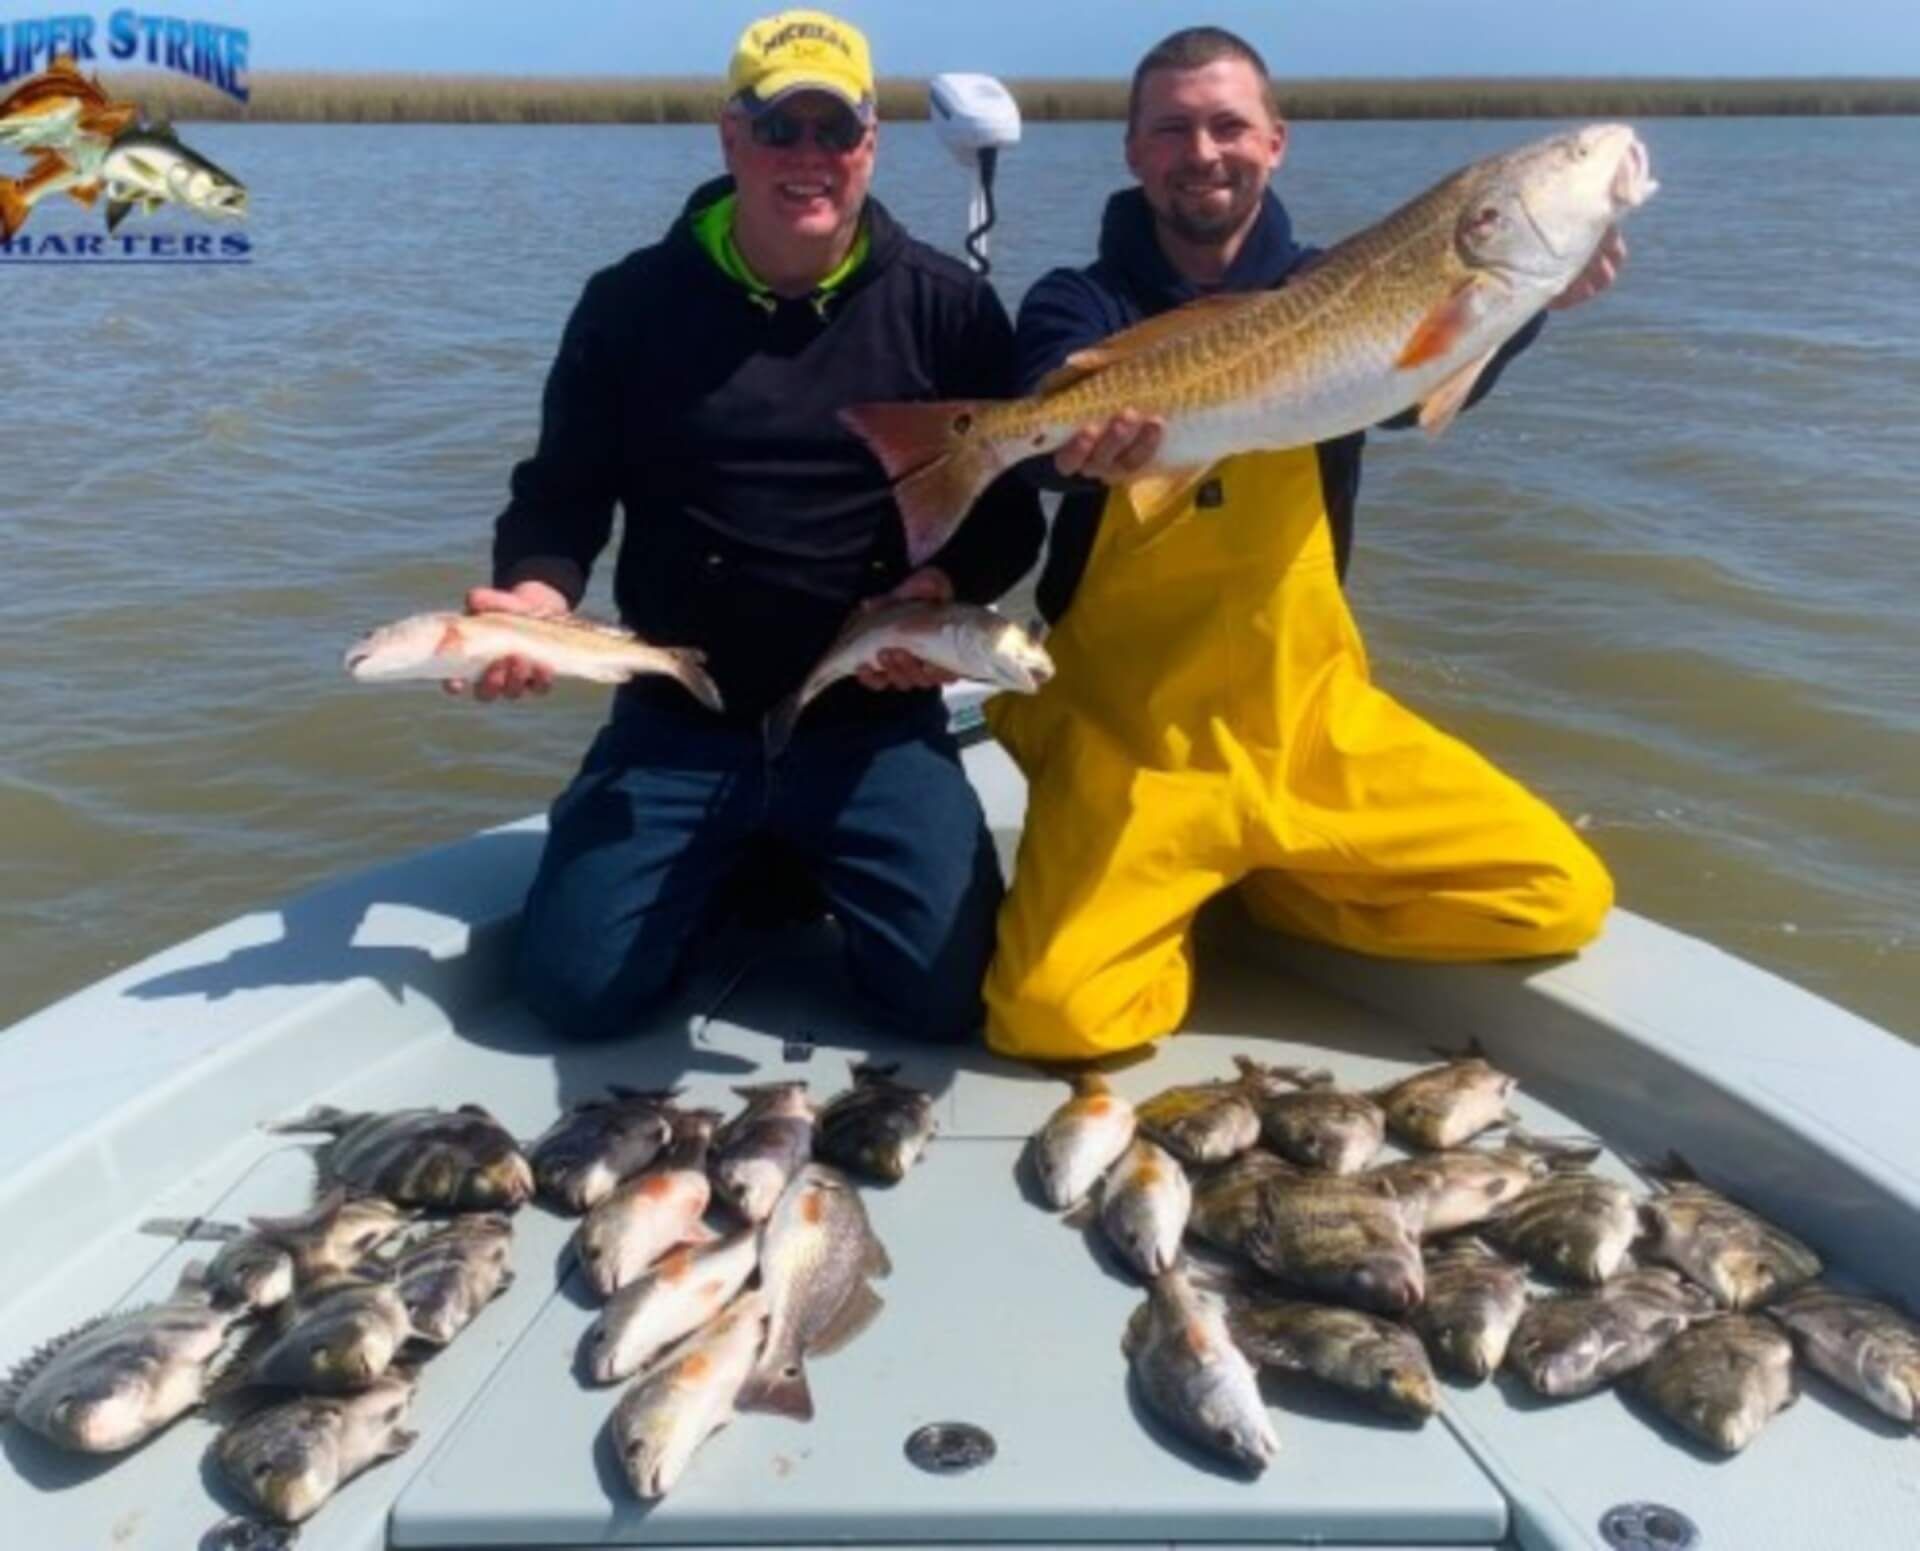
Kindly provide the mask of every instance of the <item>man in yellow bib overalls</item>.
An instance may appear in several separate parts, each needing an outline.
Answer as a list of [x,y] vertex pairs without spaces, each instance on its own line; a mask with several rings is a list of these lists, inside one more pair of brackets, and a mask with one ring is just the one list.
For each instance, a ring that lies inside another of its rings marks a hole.
[[[1054,460],[1069,483],[1039,593],[1058,675],[1038,696],[997,698],[988,719],[1030,782],[1028,818],[986,988],[989,1044],[1006,1055],[1076,1059],[1146,1043],[1178,1027],[1190,1000],[1190,923],[1204,900],[1236,884],[1255,918],[1277,929],[1368,953],[1444,961],[1567,953],[1594,936],[1612,900],[1612,882],[1598,858],[1551,809],[1481,757],[1376,689],[1341,589],[1363,438],[1229,459],[1173,510],[1143,525],[1121,486],[1158,448],[1158,423],[1126,414],[1082,431]],[[1126,152],[1139,184],[1109,201],[1097,264],[1044,276],[1023,303],[1017,330],[1022,383],[1028,387],[1078,349],[1201,293],[1274,287],[1309,260],[1267,184],[1286,148],[1264,63],[1245,41],[1214,27],[1177,32],[1147,55],[1134,75]],[[1592,266],[1554,305],[1571,305],[1606,289],[1625,249],[1611,236]],[[1540,330],[1536,319],[1481,376],[1480,392]]]

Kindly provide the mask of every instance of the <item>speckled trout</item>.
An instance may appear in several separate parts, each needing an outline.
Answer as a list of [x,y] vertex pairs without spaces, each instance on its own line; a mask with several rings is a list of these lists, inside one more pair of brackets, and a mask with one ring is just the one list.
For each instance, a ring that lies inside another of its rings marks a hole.
[[1080,428],[1128,409],[1166,419],[1159,455],[1128,486],[1134,510],[1143,521],[1170,507],[1220,460],[1238,453],[1303,446],[1363,429],[1418,405],[1421,425],[1436,435],[1452,421],[1497,349],[1585,269],[1611,225],[1654,193],[1646,148],[1628,126],[1595,124],[1471,164],[1373,226],[1348,238],[1280,290],[1204,297],[1075,353],[1025,400],[852,405],[841,419],[866,441],[893,481],[915,565],[939,549],[986,486],[1011,464],[1058,449]]

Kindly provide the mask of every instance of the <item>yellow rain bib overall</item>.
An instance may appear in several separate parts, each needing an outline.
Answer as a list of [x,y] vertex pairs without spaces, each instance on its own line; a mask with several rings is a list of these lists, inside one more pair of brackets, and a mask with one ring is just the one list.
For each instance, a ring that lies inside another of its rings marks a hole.
[[1236,883],[1255,918],[1282,931],[1377,955],[1442,960],[1508,958],[1568,952],[1593,937],[1612,901],[1612,881],[1598,858],[1552,810],[1469,748],[1428,725],[1370,682],[1366,654],[1341,588],[1314,449],[1231,458],[1171,512],[1142,525],[1123,491],[1111,495],[1071,607],[1048,642],[1058,674],[1038,696],[995,698],[987,719],[1030,782],[1026,824],[986,986],[989,1044],[1009,1056],[1069,1060],[1132,1047],[1176,1029],[1190,1001],[1190,924],[1203,901]]

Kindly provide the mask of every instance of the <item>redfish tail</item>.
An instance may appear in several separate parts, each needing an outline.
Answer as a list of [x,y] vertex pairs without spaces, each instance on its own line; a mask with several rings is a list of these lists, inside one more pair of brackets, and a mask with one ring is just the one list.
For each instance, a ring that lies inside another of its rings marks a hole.
[[851,406],[840,411],[840,421],[863,440],[894,483],[894,496],[903,520],[909,565],[919,566],[942,547],[1001,468],[992,445],[978,435],[978,420],[985,401],[945,401],[926,403],[878,403]]
[[790,741],[805,704],[800,695],[797,691],[781,701],[767,713],[764,724],[763,739],[766,754],[770,757],[780,754]]
[[802,1421],[812,1420],[814,1413],[814,1406],[803,1364],[797,1359],[767,1371],[757,1372],[750,1376],[736,1398],[735,1409],[741,1412],[771,1413]]
[[31,212],[31,206],[20,193],[19,183],[11,178],[0,178],[0,240],[9,240],[21,229]]

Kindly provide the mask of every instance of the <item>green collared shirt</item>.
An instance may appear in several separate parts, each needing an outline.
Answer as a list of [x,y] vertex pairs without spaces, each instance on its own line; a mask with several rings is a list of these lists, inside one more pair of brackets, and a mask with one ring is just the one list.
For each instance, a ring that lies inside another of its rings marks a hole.
[[[730,193],[692,215],[692,228],[695,238],[724,274],[747,290],[755,299],[772,296],[771,288],[752,271],[738,247],[733,230],[738,194]],[[817,284],[813,293],[816,300],[831,294],[845,283],[864,263],[870,248],[869,232],[863,219],[847,257]]]

